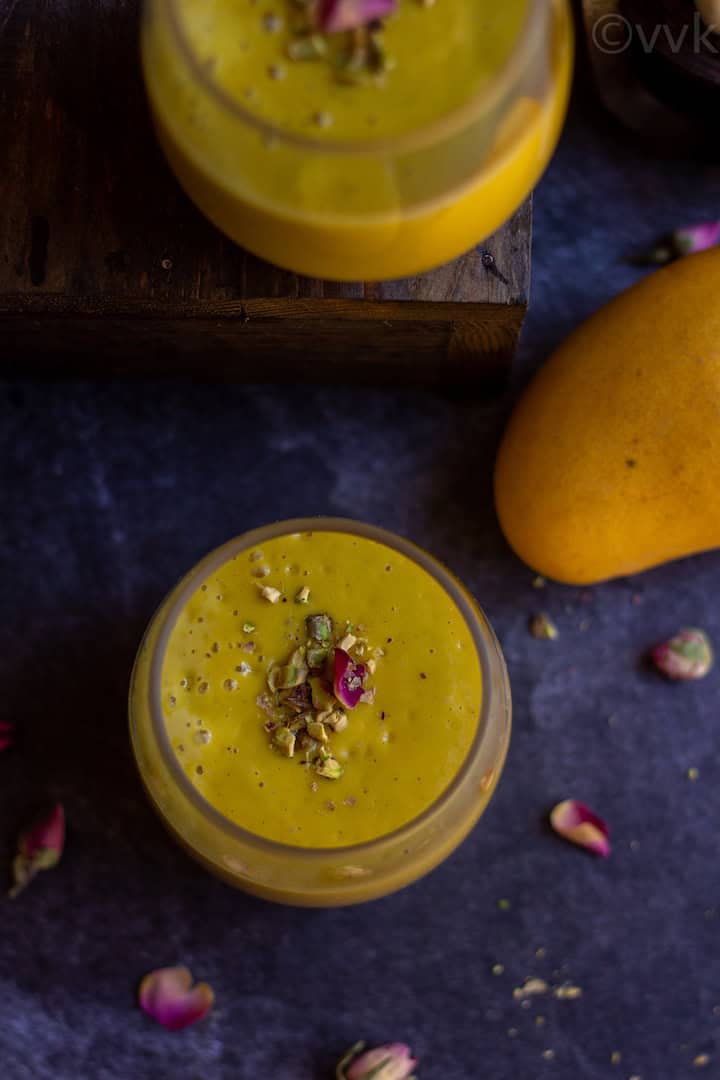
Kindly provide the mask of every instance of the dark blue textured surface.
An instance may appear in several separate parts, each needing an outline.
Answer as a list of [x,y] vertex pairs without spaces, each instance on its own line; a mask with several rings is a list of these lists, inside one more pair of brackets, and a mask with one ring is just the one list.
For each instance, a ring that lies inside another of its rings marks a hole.
[[[489,404],[378,390],[244,388],[183,383],[39,385],[27,382],[2,387],[0,714],[19,723],[18,748],[0,758],[1,852],[9,861],[15,831],[46,795],[64,800],[69,816],[68,848],[60,868],[38,880],[19,901],[0,905],[0,1058],[3,1080],[326,1080],[340,1051],[355,1039],[407,1039],[422,1057],[421,1080],[516,1080],[633,1077],[656,1080],[720,1075],[718,796],[718,671],[696,686],[667,685],[641,667],[646,646],[686,622],[706,626],[720,642],[720,554],[711,554],[589,591],[550,585],[540,597],[500,536],[489,497],[493,453],[510,399]],[[492,806],[471,837],[445,866],[405,892],[363,908],[317,912],[277,908],[234,892],[201,871],[169,841],[146,804],[133,771],[126,734],[125,697],[130,664],[143,626],[164,592],[200,555],[229,536],[272,518],[321,512],[361,517],[402,532],[437,553],[468,583],[488,612],[504,645],[513,687],[516,725],[506,772]],[[583,315],[638,276],[621,258],[676,224],[717,215],[720,170],[693,162],[655,162],[610,129],[591,104],[576,103],[563,144],[537,196],[533,307],[522,356],[525,375]],[[149,968],[183,962],[215,987],[218,1005],[206,1022],[181,1034],[168,1035],[135,1009],[136,982]],[[610,861],[596,860],[550,836],[542,823],[548,807],[567,794],[583,798],[610,821],[615,847]],[[511,993],[530,974],[582,987],[579,1001],[539,997],[526,1010]],[[554,615],[562,635],[557,643],[533,641],[526,631],[527,616],[541,604]],[[712,1059],[705,1069],[692,1066],[702,1052]]]

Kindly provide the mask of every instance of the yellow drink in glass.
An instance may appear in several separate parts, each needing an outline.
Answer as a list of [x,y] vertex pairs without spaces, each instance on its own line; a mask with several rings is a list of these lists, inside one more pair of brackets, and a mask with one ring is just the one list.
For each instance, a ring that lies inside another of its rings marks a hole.
[[[198,859],[234,884],[271,899],[318,906],[357,902],[393,891],[431,869],[461,841],[485,808],[499,776],[509,739],[509,696],[504,665],[490,626],[459,584],[426,554],[400,538],[363,524],[329,519],[281,523],[241,537],[208,556],[168,597],[150,626],[138,656],[131,692],[131,726],[135,753],[146,788],[168,826]],[[363,699],[351,706],[315,702],[319,683],[332,693],[335,652],[350,656],[363,677]],[[312,661],[307,627],[317,618],[330,620],[332,639]],[[298,649],[310,668],[276,692],[274,675],[290,671],[288,657]]]
[[552,153],[564,117],[571,72],[572,40],[567,0],[439,0],[428,8],[415,0],[398,0],[397,10],[385,23],[383,47],[394,65],[381,75],[348,85],[337,76],[338,34],[329,37],[329,57],[313,61],[292,59],[293,0],[145,0],[142,43],[145,76],[159,136],[174,171],[193,200],[227,234],[254,253],[293,271],[336,280],[384,280],[425,271],[463,253],[490,234],[515,210],[536,183]]

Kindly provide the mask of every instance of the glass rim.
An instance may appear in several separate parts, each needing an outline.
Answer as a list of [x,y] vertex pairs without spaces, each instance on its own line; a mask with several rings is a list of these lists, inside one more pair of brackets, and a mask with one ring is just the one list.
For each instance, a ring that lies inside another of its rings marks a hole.
[[528,67],[531,54],[541,35],[537,33],[548,10],[547,0],[529,0],[524,22],[514,46],[502,66],[481,89],[467,101],[447,114],[413,131],[396,137],[362,140],[321,139],[289,132],[256,116],[219,85],[206,66],[200,62],[184,28],[179,10],[182,0],[163,0],[167,8],[170,26],[180,52],[193,75],[209,94],[226,110],[257,131],[270,143],[279,142],[300,149],[338,155],[364,155],[382,153],[399,154],[417,150],[453,136],[465,129],[500,100],[505,92],[523,77]]
[[[303,863],[356,856],[363,856],[412,835],[435,817],[439,817],[461,792],[483,751],[494,738],[490,722],[493,700],[490,646],[502,657],[498,643],[481,609],[452,572],[425,550],[404,537],[381,527],[348,518],[318,517],[283,520],[242,533],[214,549],[201,559],[176,586],[177,594],[163,615],[150,661],[148,694],[151,726],[161,758],[182,794],[207,821],[237,842],[260,851]],[[437,798],[419,814],[398,828],[366,841],[337,847],[303,847],[269,839],[242,827],[223,814],[197,790],[185,773],[174,750],[164,721],[162,705],[162,674],[168,642],[178,617],[190,596],[207,576],[224,565],[233,554],[280,536],[306,531],[311,522],[314,531],[347,533],[382,543],[416,562],[442,586],[458,607],[472,637],[482,675],[482,697],[477,727],[471,744],[457,773]],[[508,708],[505,715],[502,761],[491,761],[487,768],[496,768],[499,777],[509,741],[510,723]]]

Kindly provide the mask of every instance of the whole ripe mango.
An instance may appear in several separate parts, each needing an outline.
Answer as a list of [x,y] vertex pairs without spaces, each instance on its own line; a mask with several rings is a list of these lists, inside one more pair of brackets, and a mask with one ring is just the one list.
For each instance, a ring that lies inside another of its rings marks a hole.
[[502,440],[495,471],[496,508],[504,534],[517,555],[538,573],[567,584],[589,584],[641,571],[673,559],[720,546],[720,248],[680,260],[651,275],[595,313],[566,340],[534,378],[515,409]]

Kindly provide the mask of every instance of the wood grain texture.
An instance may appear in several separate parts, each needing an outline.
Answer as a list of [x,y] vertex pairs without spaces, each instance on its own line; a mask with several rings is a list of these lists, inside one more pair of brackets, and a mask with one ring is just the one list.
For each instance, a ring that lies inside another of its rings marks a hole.
[[[36,370],[93,369],[92,353],[102,353],[94,369],[192,370],[255,378],[261,358],[263,376],[289,376],[311,349],[316,353],[314,369],[319,375],[341,373],[350,353],[364,364],[374,378],[397,375],[439,379],[438,363],[447,362],[457,378],[495,381],[510,364],[527,305],[530,275],[531,201],[527,201],[510,222],[482,247],[436,271],[398,282],[341,284],[309,279],[271,267],[233,244],[206,222],[178,187],[157,147],[148,118],[137,53],[139,0],[0,0],[0,121],[3,209],[0,219],[0,330],[6,346],[1,352],[5,369],[32,363]],[[131,360],[121,354],[130,344],[145,355]]]

